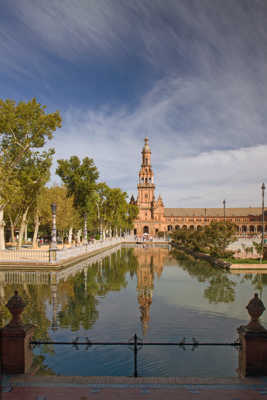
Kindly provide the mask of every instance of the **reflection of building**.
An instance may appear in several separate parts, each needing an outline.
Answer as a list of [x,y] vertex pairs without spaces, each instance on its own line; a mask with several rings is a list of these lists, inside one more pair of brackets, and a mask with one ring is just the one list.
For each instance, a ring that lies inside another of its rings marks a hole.
[[155,273],[159,279],[163,269],[164,262],[168,255],[168,249],[160,248],[135,248],[134,253],[138,260],[137,277],[137,284],[138,300],[140,312],[140,319],[142,324],[143,336],[145,336],[148,328],[150,317],[150,307],[152,303],[152,298],[154,286]]
[[[136,200],[131,196],[131,203],[136,204],[139,208],[139,214],[134,223],[134,234],[140,236],[145,233],[154,236],[159,232],[167,232],[176,229],[199,229],[212,221],[228,221],[236,224],[239,234],[251,234],[260,233],[262,229],[262,211],[260,207],[238,208],[205,208],[165,208],[161,197],[155,198],[155,192],[154,175],[151,164],[151,151],[148,142],[148,138],[145,138],[145,144],[142,150],[142,164],[139,172],[138,189],[138,195]],[[267,231],[267,223],[264,230]]]

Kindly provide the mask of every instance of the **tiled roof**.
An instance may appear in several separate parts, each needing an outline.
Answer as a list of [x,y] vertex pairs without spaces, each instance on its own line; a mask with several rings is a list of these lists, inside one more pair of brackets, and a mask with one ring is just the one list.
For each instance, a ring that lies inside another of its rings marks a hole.
[[[204,216],[211,217],[224,217],[224,208],[164,208],[164,216],[166,217],[177,216],[186,217],[201,216],[206,217]],[[241,217],[251,215],[261,215],[262,211],[261,207],[250,207],[246,208],[225,208],[226,217]]]

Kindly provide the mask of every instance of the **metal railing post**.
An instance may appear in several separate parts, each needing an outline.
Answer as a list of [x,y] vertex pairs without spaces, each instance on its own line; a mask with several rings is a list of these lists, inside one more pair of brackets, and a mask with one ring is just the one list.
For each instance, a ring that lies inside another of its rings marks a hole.
[[137,343],[137,336],[135,333],[134,338],[134,377],[138,377],[137,366],[137,350],[138,352]]

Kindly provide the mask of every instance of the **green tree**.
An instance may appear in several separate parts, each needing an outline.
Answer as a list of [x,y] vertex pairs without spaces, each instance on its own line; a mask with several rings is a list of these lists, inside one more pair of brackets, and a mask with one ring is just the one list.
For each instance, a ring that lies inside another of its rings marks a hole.
[[[263,250],[262,243],[260,242],[255,242],[254,240],[253,245],[257,253],[262,260]],[[253,250],[253,247],[252,248]]]
[[80,212],[81,216],[91,208],[92,204],[92,200],[93,194],[96,189],[96,181],[99,177],[99,173],[94,163],[93,159],[86,157],[81,161],[77,156],[73,156],[68,160],[58,160],[58,167],[56,172],[60,177],[66,186],[68,194],[68,196],[73,196],[73,203],[75,208]]
[[190,249],[194,251],[204,251],[215,257],[225,257],[233,253],[226,250],[230,243],[236,240],[236,229],[235,225],[228,222],[211,222],[211,224],[207,226],[202,230],[198,231],[192,230],[177,230],[172,233],[172,239],[175,245],[181,248],[185,248]]
[[66,186],[68,196],[73,196],[73,202],[74,208],[80,213],[80,217],[84,218],[84,222],[87,222],[87,215],[92,214],[92,210],[94,203],[93,199],[94,199],[96,188],[96,182],[99,176],[99,173],[94,163],[93,159],[86,157],[81,161],[77,156],[73,156],[68,160],[58,160],[58,166],[56,173],[59,175]]
[[230,244],[236,240],[236,226],[229,222],[211,222],[210,225],[206,226],[204,231],[205,239],[206,240],[210,255],[217,257],[222,257],[229,256],[231,252],[227,252],[227,248]]
[[56,202],[57,208],[57,228],[58,234],[62,239],[68,236],[70,245],[72,241],[72,231],[80,226],[81,222],[79,215],[73,206],[73,197],[67,197],[67,190],[65,186],[54,185],[54,186],[48,188],[48,187],[43,188],[38,198],[33,215],[34,232],[33,239],[33,245],[36,245],[36,240],[38,235],[39,229],[42,236],[50,236],[52,220],[51,209],[51,204]]
[[35,98],[26,103],[22,101],[17,103],[13,100],[0,100],[0,249],[5,248],[4,233],[4,208],[9,203],[17,189],[19,167],[23,161],[31,158],[31,153],[43,147],[48,140],[52,139],[56,128],[61,127],[61,118],[59,112],[48,114],[45,111],[45,107],[38,103]]
[[129,211],[127,199],[127,192],[122,192],[120,188],[111,188],[107,200],[107,218],[110,229],[116,236],[124,230],[127,224],[127,220],[129,216],[128,210]]
[[52,157],[55,151],[51,150],[49,151],[43,151],[41,154],[38,152],[31,153],[31,155],[28,159],[24,159],[20,164],[18,172],[18,181],[20,185],[21,197],[21,203],[22,215],[19,234],[19,246],[21,246],[26,226],[29,211],[31,207],[35,206],[39,195],[41,190],[50,178],[50,169],[52,162]]

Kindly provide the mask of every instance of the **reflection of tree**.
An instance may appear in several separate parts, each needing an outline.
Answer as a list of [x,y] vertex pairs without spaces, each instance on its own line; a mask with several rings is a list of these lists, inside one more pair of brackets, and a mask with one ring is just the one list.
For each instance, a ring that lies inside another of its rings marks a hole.
[[230,280],[226,274],[221,273],[221,275],[211,278],[209,281],[210,286],[204,290],[204,297],[208,299],[210,303],[229,303],[234,301],[235,299],[235,292],[234,288],[236,284],[236,283]]
[[179,262],[179,264],[184,270],[188,272],[190,276],[197,278],[199,282],[208,282],[209,286],[204,290],[204,297],[208,299],[210,303],[229,303],[235,301],[235,289],[236,283],[232,281],[229,277],[229,273],[223,270],[214,267],[206,261],[202,260],[197,260],[193,257],[184,253],[180,251],[174,250],[172,253]]
[[262,296],[263,287],[267,285],[267,274],[258,273],[254,274],[250,273],[251,274],[246,274],[244,275],[242,280],[245,281],[250,281],[253,286],[254,286],[254,290],[256,290],[260,292],[260,296]]
[[96,309],[97,304],[97,300],[94,293],[87,292],[85,285],[85,276],[84,272],[80,272],[71,279],[73,286],[73,296],[69,297],[67,303],[63,309],[58,313],[59,323],[61,327],[70,327],[72,331],[76,331],[80,329],[81,325],[85,330],[90,329],[98,318],[98,312]]
[[[1,308],[3,315],[2,326],[6,325],[10,320],[11,316],[5,305],[10,298],[14,295],[14,291],[17,290],[20,296],[26,301],[27,305],[22,315],[22,319],[25,324],[31,324],[35,326],[33,340],[50,341],[49,330],[51,323],[46,314],[46,303],[49,299],[50,295],[50,287],[45,285],[29,285],[25,284],[21,285],[7,284],[5,286],[5,296],[1,303]],[[44,356],[33,354],[33,369],[40,371],[48,371],[50,375],[53,371],[47,370],[47,366],[44,363]],[[43,353],[48,353],[52,354],[54,353],[52,345],[41,345],[40,351]]]
[[[20,296],[25,300],[27,305],[22,315],[22,319],[24,323],[29,324],[33,324],[35,327],[34,335],[34,339],[47,341],[50,340],[48,333],[48,330],[50,326],[50,322],[46,314],[46,303],[50,296],[50,292],[48,287],[44,285],[29,285],[25,284],[21,285],[17,285],[7,284],[5,287],[5,298],[3,302],[5,305],[9,299],[14,295],[14,291],[17,290]],[[3,312],[4,316],[4,325],[8,322],[11,316],[6,307],[2,305]]]
[[69,278],[64,284],[64,288],[71,285],[71,290],[68,290],[67,300],[61,310],[58,314],[60,326],[65,328],[70,326],[73,331],[79,330],[81,325],[86,330],[91,328],[99,317],[97,308],[98,302],[97,296],[103,297],[111,291],[118,291],[127,286],[127,282],[126,275],[128,272],[132,273],[136,270],[137,262],[132,249],[122,249],[105,258],[100,262],[96,263],[89,267],[85,271],[77,273],[74,277]]
[[42,355],[34,355],[33,360],[32,366],[32,370],[37,371],[38,371],[38,375],[46,376],[46,375],[50,376],[52,375],[56,375],[56,373],[50,368],[45,364],[45,357]]

